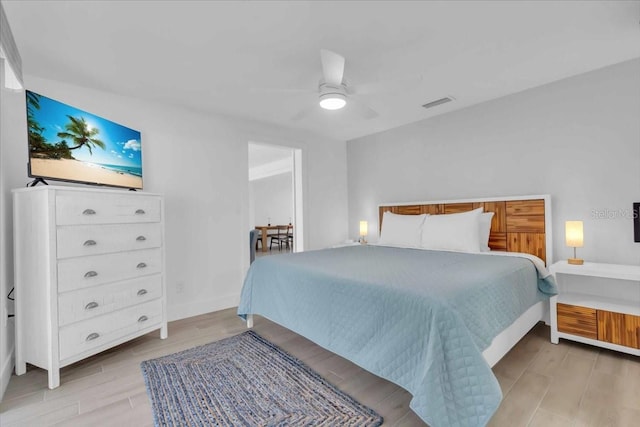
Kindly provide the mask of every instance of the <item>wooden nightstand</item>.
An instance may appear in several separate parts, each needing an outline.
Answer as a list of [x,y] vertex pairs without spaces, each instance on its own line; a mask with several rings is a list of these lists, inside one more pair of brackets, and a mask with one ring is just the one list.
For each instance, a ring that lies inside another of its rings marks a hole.
[[[550,298],[551,330],[551,341],[556,344],[563,338],[631,354],[640,357],[640,266],[593,263],[586,262],[582,265],[571,265],[563,260],[552,265],[549,270],[554,276],[558,285],[558,295]],[[597,278],[609,279],[599,283]]]

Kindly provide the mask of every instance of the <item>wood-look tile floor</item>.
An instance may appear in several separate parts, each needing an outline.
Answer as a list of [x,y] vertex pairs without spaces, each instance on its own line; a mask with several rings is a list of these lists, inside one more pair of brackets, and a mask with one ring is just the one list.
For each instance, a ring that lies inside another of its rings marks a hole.
[[[68,426],[153,426],[150,404],[139,365],[141,361],[162,356],[234,335],[246,330],[244,324],[235,314],[235,308],[169,323],[169,339],[159,340],[157,331],[62,369],[60,387],[51,391],[47,387],[47,373],[32,366],[24,376],[13,376],[0,406],[0,423],[3,427],[59,425]],[[504,399],[489,426],[640,426],[640,358],[562,340],[558,346],[549,343],[549,328],[539,323],[493,368],[502,388]],[[256,316],[255,331],[303,361],[338,387],[382,415],[386,426],[425,426],[409,408],[410,394],[404,390],[365,371],[344,359],[317,346],[304,338],[265,319]]]

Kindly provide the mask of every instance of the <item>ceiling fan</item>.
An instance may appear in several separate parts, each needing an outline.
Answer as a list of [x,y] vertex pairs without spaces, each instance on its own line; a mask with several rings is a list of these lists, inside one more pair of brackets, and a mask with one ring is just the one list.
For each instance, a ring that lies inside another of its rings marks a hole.
[[347,91],[346,86],[343,82],[344,69],[345,63],[345,58],[338,54],[328,50],[323,49],[320,51],[324,80],[320,82],[319,89],[320,94],[319,99],[319,103],[322,108],[329,110],[335,110],[343,108],[346,104]]
[[[323,78],[319,83],[318,89],[319,103],[320,107],[326,110],[338,110],[348,105],[357,111],[363,118],[370,119],[378,116],[377,112],[359,100],[353,87],[347,85],[344,78],[345,62],[345,58],[337,53],[325,49],[321,49],[320,56],[322,66]],[[299,120],[307,116],[317,109],[317,105],[301,111],[291,119],[295,121]]]

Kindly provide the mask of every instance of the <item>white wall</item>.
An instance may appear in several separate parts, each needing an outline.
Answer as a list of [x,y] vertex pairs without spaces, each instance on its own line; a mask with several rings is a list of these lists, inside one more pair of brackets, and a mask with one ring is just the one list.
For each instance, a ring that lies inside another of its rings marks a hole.
[[[176,107],[106,93],[25,75],[26,88],[141,131],[142,136],[144,191],[163,193],[166,201],[166,262],[169,320],[178,319],[237,305],[243,279],[249,264],[249,245],[247,233],[249,228],[248,142],[252,140],[303,149],[303,182],[305,198],[306,249],[322,248],[343,240],[347,234],[346,155],[345,143],[255,122],[203,114]],[[27,156],[23,93],[19,100],[3,100],[3,113],[14,118],[2,124],[3,173],[8,179],[2,194],[2,201],[9,200],[10,188],[24,186],[28,179],[26,167]],[[3,246],[11,246],[10,223],[3,227]],[[12,169],[4,171],[4,163],[8,163]]]
[[632,203],[640,200],[640,60],[633,60],[416,123],[348,142],[349,225],[350,237],[357,238],[359,219],[370,220],[370,230],[377,230],[377,205],[388,202],[419,201],[506,195],[551,194],[552,200],[555,259],[567,259],[573,251],[564,245],[564,220],[584,220],[585,245],[577,255],[591,261],[640,264],[640,243],[633,243]]
[[250,193],[253,194],[254,216],[255,225],[264,225],[269,223],[276,225],[289,224],[293,219],[293,196],[292,173],[290,172],[250,181]]
[[[14,334],[14,319],[8,319],[8,313],[14,314],[13,305],[6,297],[13,285],[13,267],[12,206],[10,189],[19,186],[23,186],[25,182],[16,180],[15,171],[19,169],[25,171],[26,163],[19,164],[5,147],[4,141],[26,139],[26,134],[20,132],[21,126],[26,129],[26,121],[24,93],[5,89],[4,84],[4,60],[0,60],[0,399],[3,394],[13,370]],[[23,158],[27,156],[23,145]]]

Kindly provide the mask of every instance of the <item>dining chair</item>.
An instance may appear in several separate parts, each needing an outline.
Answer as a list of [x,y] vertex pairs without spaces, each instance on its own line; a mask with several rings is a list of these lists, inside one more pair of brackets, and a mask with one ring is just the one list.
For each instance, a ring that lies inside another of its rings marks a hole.
[[293,248],[294,235],[293,234],[293,227],[290,223],[287,227],[287,248]]
[[282,244],[288,245],[288,238],[287,236],[288,226],[282,226],[278,225],[275,234],[271,235],[271,239],[269,245],[269,249],[271,250],[274,243],[277,243],[280,251],[282,250]]

